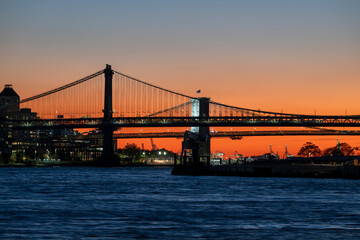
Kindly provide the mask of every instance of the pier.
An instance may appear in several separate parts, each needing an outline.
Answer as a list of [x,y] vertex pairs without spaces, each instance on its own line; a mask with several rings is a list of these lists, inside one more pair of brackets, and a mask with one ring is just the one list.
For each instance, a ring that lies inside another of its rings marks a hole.
[[348,156],[340,157],[316,157],[304,158],[296,157],[286,160],[259,160],[251,162],[238,164],[231,164],[211,166],[185,165],[175,165],[172,171],[172,175],[202,175],[225,176],[257,177],[296,177],[325,178],[337,178],[360,179],[360,171],[359,156]]

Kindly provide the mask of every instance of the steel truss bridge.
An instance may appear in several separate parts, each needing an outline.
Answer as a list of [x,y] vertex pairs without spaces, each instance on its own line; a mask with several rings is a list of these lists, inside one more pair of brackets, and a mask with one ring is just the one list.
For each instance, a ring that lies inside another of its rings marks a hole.
[[[198,98],[159,87],[111,69],[111,66],[107,65],[106,69],[98,71],[83,78],[55,89],[21,100],[20,107],[30,109],[38,114],[38,118],[26,117],[10,119],[13,130],[66,129],[100,129],[104,135],[104,142],[111,142],[114,130],[125,128],[144,127],[244,127],[305,127],[310,128],[302,131],[295,130],[283,131],[278,130],[268,131],[251,131],[210,133],[211,137],[267,136],[281,135],[359,135],[357,131],[318,130],[313,128],[328,127],[360,127],[360,115],[307,115],[262,111],[223,104],[207,99],[206,115],[198,112],[200,98]],[[113,136],[124,138],[151,137],[180,137],[182,133],[164,133],[161,129],[150,133],[141,135],[123,133]]]

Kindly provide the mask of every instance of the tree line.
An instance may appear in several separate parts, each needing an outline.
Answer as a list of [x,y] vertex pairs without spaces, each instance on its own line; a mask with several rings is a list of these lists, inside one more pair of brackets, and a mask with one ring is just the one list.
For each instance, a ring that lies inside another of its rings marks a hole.
[[300,149],[297,155],[301,157],[307,157],[328,156],[340,156],[355,155],[354,150],[356,150],[359,148],[355,147],[351,147],[348,143],[342,142],[344,143],[338,143],[336,146],[327,148],[323,150],[321,150],[318,146],[311,142],[306,142]]

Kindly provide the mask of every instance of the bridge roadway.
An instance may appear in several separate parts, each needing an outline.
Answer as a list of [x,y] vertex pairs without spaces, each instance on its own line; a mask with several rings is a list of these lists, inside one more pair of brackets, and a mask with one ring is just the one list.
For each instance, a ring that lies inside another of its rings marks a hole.
[[[330,136],[343,135],[358,136],[360,135],[360,131],[349,131],[321,129],[309,129],[307,130],[293,130],[261,131],[220,131],[210,132],[211,139],[212,138],[228,137],[234,140],[239,140],[244,137],[259,136]],[[114,139],[122,139],[145,138],[183,138],[185,132],[178,131],[176,132],[165,132],[133,133],[120,133],[116,132],[113,136]],[[97,133],[85,134],[89,132],[87,132],[83,135],[68,136],[68,138],[76,139],[80,137],[79,136],[87,138],[98,139],[102,139],[102,134]]]
[[[222,117],[139,117],[117,118],[113,118],[110,124],[115,128],[134,127],[189,127],[193,126],[226,127],[312,127],[360,127],[360,115],[342,116],[310,115],[286,115],[284,116],[255,116],[251,117],[247,116],[241,117],[224,116]],[[103,126],[103,118],[73,118],[69,119],[46,119],[24,120],[12,120],[13,130],[55,129],[86,128],[99,128]]]
[[[350,131],[328,130],[279,130],[277,131],[233,131],[211,132],[210,134],[211,138],[225,137],[229,137],[233,139],[242,139],[242,137],[257,136],[305,136],[305,135],[309,136],[322,135],[322,136],[327,135],[352,135],[356,136],[360,135],[360,131]],[[184,138],[184,132],[160,132],[158,133],[117,133],[112,136],[118,139],[139,138]],[[103,135],[98,135],[99,139]]]

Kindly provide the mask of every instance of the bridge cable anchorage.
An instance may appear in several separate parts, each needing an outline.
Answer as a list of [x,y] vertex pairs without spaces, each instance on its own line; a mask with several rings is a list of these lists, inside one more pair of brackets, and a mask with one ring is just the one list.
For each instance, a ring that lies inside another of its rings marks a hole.
[[81,79],[68,84],[63,86],[41,94],[35,95],[35,96],[24,99],[19,102],[20,104],[23,103],[31,101],[39,98],[44,97],[49,95],[66,89],[84,82],[100,75],[103,74],[104,70],[102,70],[95,73]]

